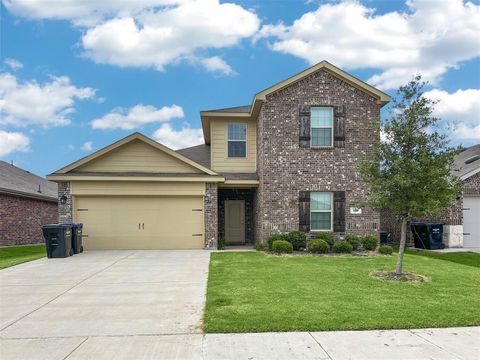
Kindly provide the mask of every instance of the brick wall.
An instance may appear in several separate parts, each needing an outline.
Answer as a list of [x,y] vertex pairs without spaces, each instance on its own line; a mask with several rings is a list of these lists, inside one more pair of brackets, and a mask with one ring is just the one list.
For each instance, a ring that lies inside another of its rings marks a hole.
[[[64,223],[73,222],[72,197],[70,193],[70,182],[58,182],[58,196],[59,200],[58,209],[58,217],[60,223]],[[67,199],[64,205],[60,201],[64,197]]]
[[206,183],[206,193],[204,199],[205,232],[204,236],[205,246],[206,249],[217,249],[218,229],[218,206],[217,202],[218,200],[217,183]]
[[46,224],[56,223],[58,219],[57,203],[5,194],[0,194],[0,246],[11,245],[18,245],[40,243],[44,242],[41,227]]
[[[346,232],[360,234],[378,233],[379,213],[363,205],[362,215],[350,215],[350,207],[365,200],[368,187],[361,179],[357,167],[358,161],[371,153],[373,149],[373,140],[379,137],[378,128],[380,116],[380,106],[374,98],[324,71],[320,71],[302,80],[268,96],[261,109],[258,120],[257,151],[257,160],[260,183],[255,198],[255,232],[257,240],[265,239],[271,232],[298,230],[299,224],[298,203],[300,191],[346,191]],[[346,139],[344,148],[326,149],[299,148],[299,105],[346,106]]]

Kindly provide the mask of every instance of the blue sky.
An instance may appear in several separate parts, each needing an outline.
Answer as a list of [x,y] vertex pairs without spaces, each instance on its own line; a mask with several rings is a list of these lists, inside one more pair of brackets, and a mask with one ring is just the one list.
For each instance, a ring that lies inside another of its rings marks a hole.
[[255,93],[324,59],[391,94],[415,73],[421,73],[431,84],[426,95],[441,101],[436,112],[443,120],[442,125],[454,144],[471,145],[480,141],[480,1],[445,0],[375,1],[253,1],[220,2],[216,0],[105,0],[101,2],[58,0],[3,0],[1,7],[0,122],[0,158],[40,175],[49,173],[135,131],[139,131],[173,148],[184,147],[202,142],[199,110],[249,104]]

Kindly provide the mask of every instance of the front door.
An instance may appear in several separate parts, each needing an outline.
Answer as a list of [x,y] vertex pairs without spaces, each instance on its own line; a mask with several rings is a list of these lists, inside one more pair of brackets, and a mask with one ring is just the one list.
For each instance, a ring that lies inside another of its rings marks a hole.
[[245,200],[225,200],[225,244],[245,244]]

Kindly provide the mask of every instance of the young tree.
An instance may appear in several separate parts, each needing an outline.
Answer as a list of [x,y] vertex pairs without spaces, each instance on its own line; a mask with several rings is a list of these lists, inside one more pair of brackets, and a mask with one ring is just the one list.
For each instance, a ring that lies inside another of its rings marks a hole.
[[421,76],[417,75],[407,84],[398,88],[397,97],[393,99],[391,110],[382,130],[382,141],[376,142],[374,155],[368,158],[360,164],[360,171],[363,178],[370,184],[369,204],[377,210],[389,209],[396,213],[401,222],[401,236],[396,269],[397,275],[402,273],[404,251],[405,249],[408,221],[438,215],[444,207],[450,206],[461,190],[461,181],[451,173],[456,150],[448,146],[448,138],[437,131],[438,119],[431,115],[436,102],[424,97],[422,91],[426,83],[421,81]]

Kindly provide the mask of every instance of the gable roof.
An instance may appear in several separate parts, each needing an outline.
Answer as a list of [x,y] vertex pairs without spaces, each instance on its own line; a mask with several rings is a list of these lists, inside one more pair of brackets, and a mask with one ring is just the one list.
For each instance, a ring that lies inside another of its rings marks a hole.
[[49,176],[69,173],[83,165],[100,157],[116,149],[135,140],[141,141],[187,164],[209,175],[217,175],[214,171],[196,162],[173,150],[140,133],[136,132],[128,136],[83,158],[68,165],[56,171]]
[[262,101],[265,101],[268,95],[281,90],[319,71],[323,70],[344,81],[354,87],[369,94],[377,99],[377,103],[383,106],[388,103],[391,99],[389,95],[381,91],[361,80],[353,76],[333,65],[327,61],[323,60],[317,64],[312,66],[301,72],[269,87],[258,93],[253,97],[252,105],[241,106],[230,108],[201,111],[203,133],[206,145],[210,143],[210,120],[215,117],[252,118],[256,118],[260,110]]
[[454,165],[454,172],[460,179],[465,180],[474,175],[480,172],[480,144],[477,144],[466,149],[455,156]]
[[58,195],[57,190],[57,184],[20,168],[0,160],[0,193],[7,193],[15,195],[57,202]]

